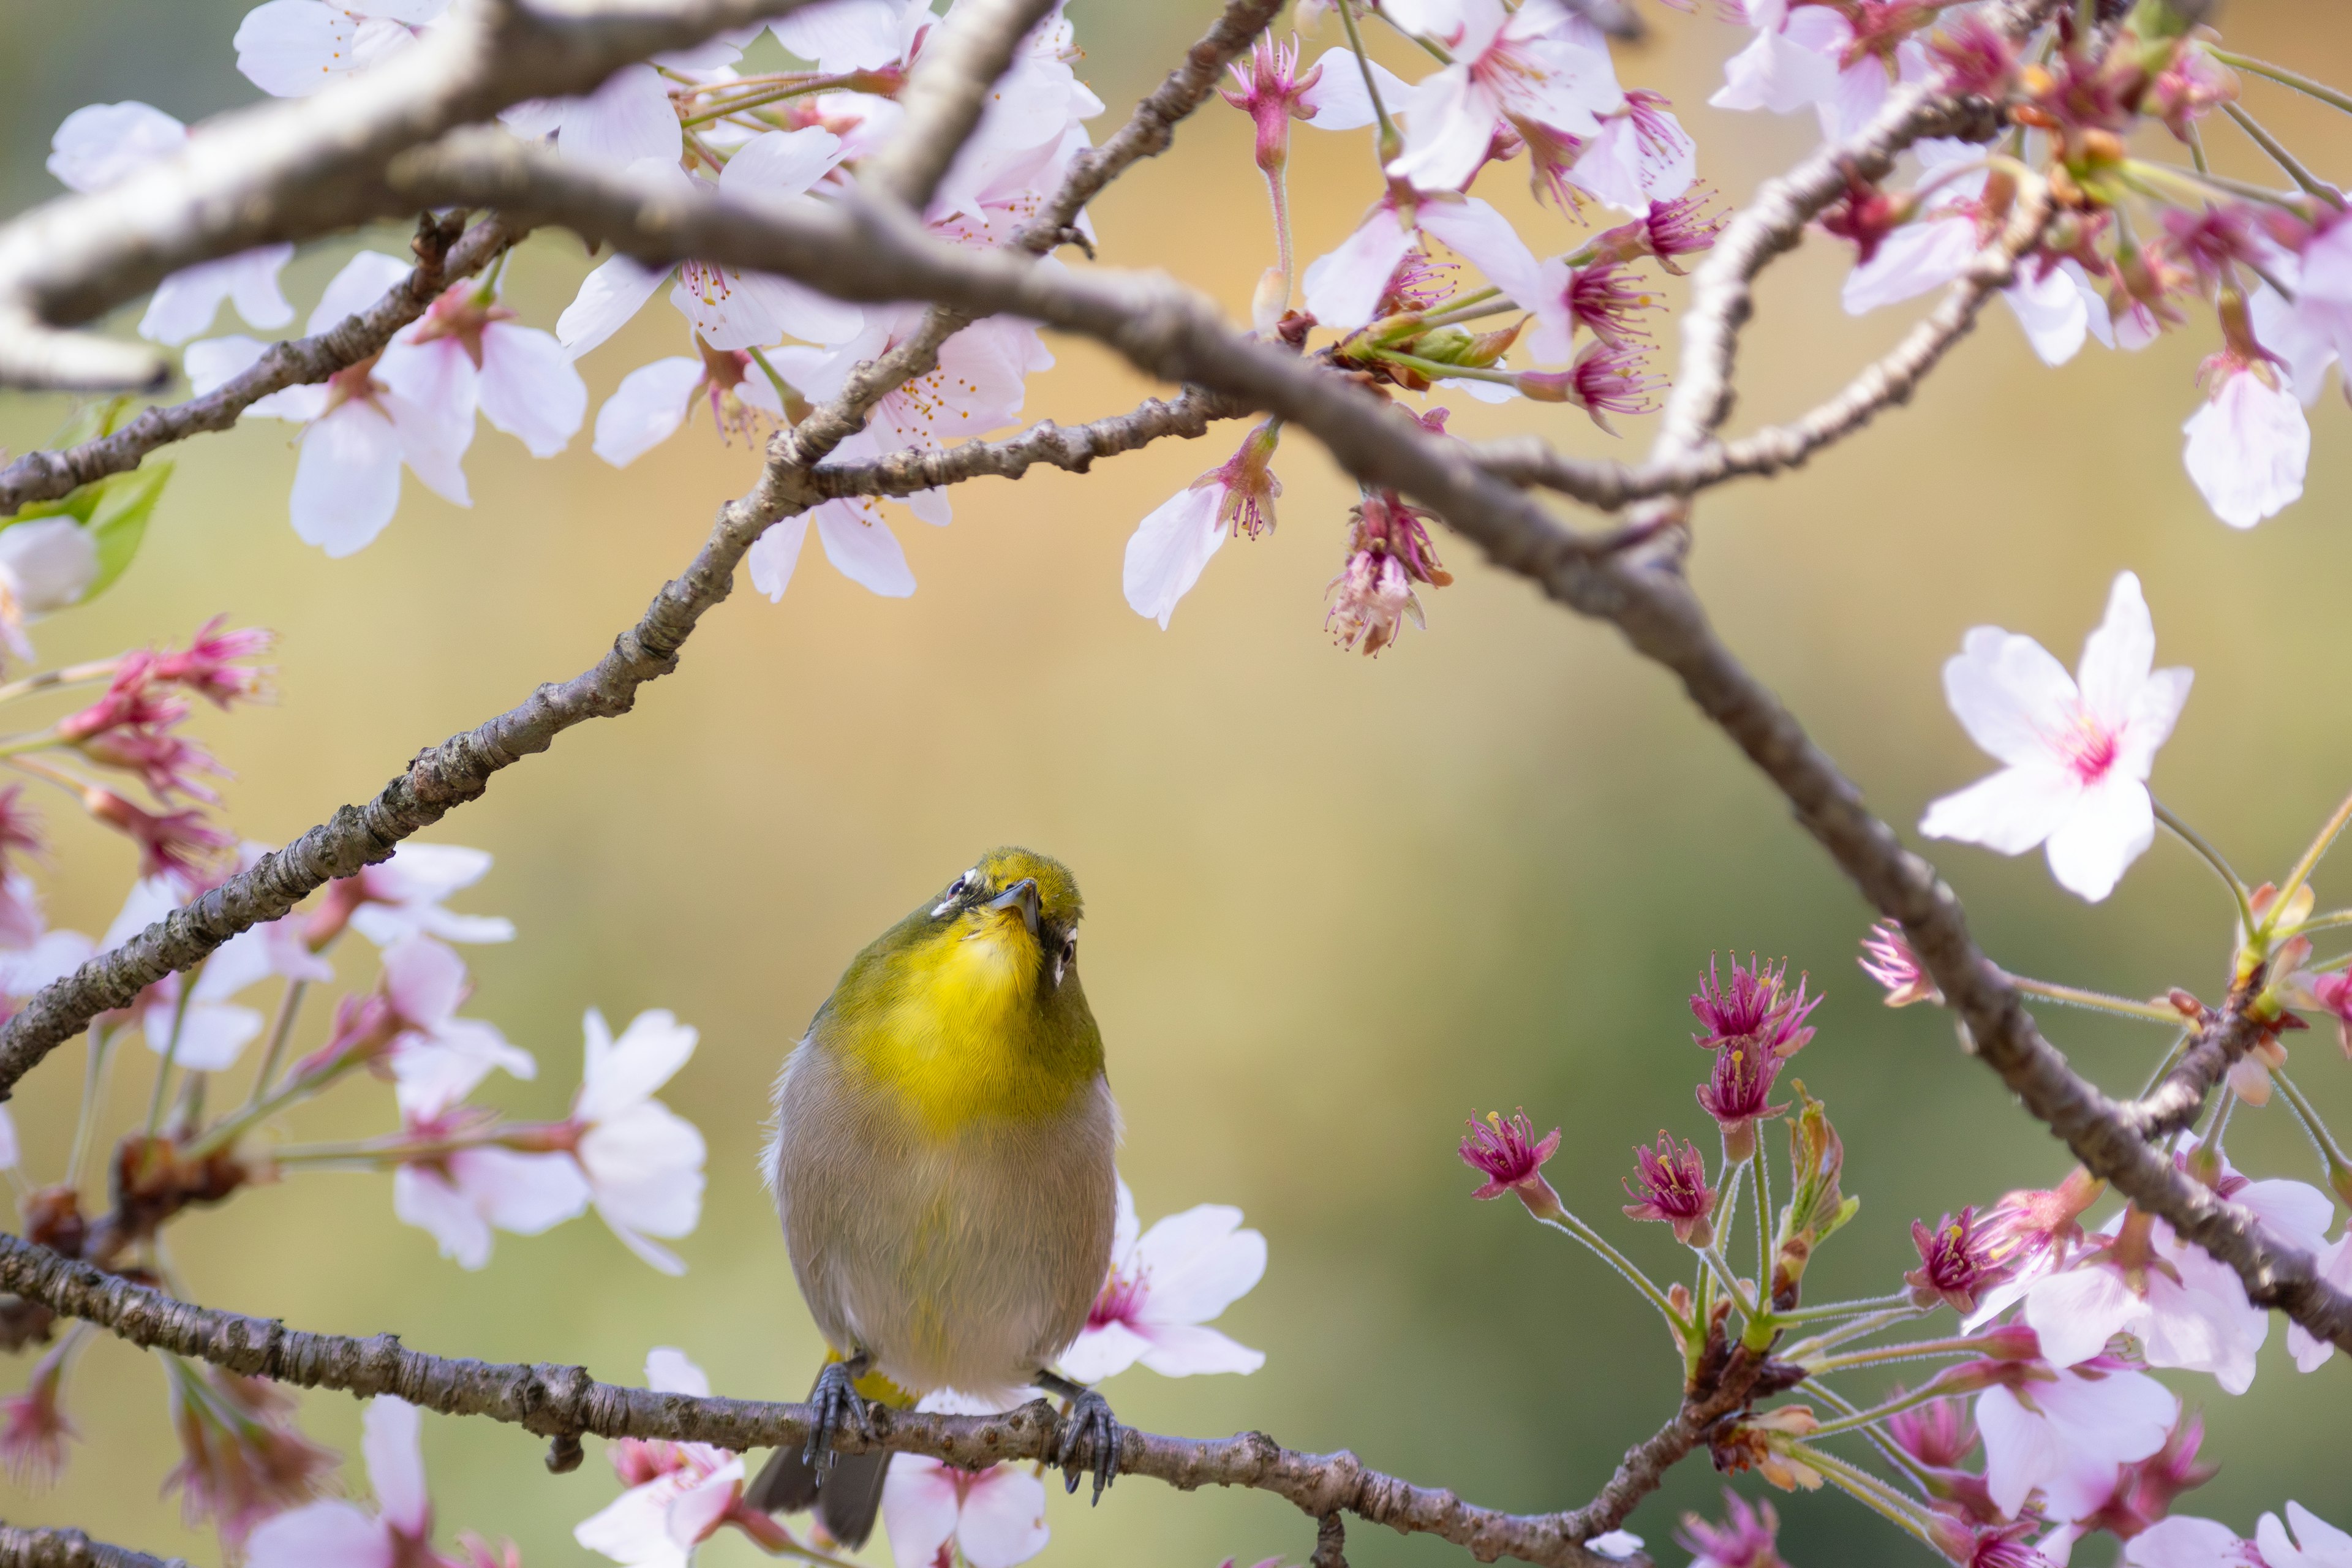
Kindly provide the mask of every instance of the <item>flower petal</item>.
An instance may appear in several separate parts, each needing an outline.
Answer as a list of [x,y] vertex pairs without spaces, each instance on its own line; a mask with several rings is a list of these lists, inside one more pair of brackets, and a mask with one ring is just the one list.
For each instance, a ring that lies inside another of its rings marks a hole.
[[413,1538],[422,1538],[430,1527],[430,1508],[419,1434],[421,1417],[416,1407],[394,1395],[380,1395],[372,1399],[364,1415],[362,1447],[371,1485],[384,1521]]
[[2155,828],[2152,800],[2144,783],[2112,768],[2105,777],[2080,792],[2063,820],[2049,834],[2046,858],[2058,883],[2088,901],[2100,902],[2111,893],[2126,869],[2153,844]]
[[1229,531],[1218,516],[1225,491],[1223,486],[1212,484],[1188,488],[1152,511],[1139,525],[1125,549],[1122,588],[1131,608],[1167,629],[1176,604],[1197,582],[1210,558],[1220,549]]
[[881,597],[906,597],[915,593],[916,582],[897,540],[876,509],[867,509],[864,515],[845,500],[825,502],[810,512],[826,557],[842,574]]
[[1930,804],[1918,829],[1926,837],[1971,842],[2002,854],[2016,855],[2042,843],[2066,819],[2082,790],[2072,775],[2050,767],[2009,767]]
[[705,367],[698,358],[676,356],[657,360],[627,374],[598,411],[593,451],[614,467],[625,467],[670,437],[685,422],[692,395],[705,378]]

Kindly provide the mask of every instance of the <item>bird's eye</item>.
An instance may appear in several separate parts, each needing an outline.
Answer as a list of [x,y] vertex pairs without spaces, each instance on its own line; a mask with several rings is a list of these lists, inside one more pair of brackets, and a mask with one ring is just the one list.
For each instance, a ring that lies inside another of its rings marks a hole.
[[1057,987],[1062,981],[1069,965],[1074,962],[1076,950],[1076,939],[1074,935],[1066,938],[1055,962],[1054,972],[1054,983]]
[[947,890],[943,898],[930,911],[932,917],[937,918],[947,913],[971,886],[977,874],[975,868],[959,876]]

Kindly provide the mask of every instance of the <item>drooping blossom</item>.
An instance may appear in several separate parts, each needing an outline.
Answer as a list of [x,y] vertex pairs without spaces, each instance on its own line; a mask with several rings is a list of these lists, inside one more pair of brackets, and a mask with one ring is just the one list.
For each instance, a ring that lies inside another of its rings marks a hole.
[[1242,1228],[1242,1211],[1227,1205],[1203,1205],[1163,1218],[1140,1234],[1132,1194],[1123,1181],[1119,1182],[1111,1269],[1079,1336],[1059,1357],[1066,1374],[1090,1384],[1139,1363],[1165,1376],[1253,1372],[1264,1363],[1264,1355],[1206,1326],[1263,1278],[1267,1247],[1260,1232]]
[[[223,300],[233,300],[240,316],[253,327],[278,328],[292,321],[294,312],[279,288],[278,274],[294,251],[291,245],[275,243],[168,274],[158,285],[137,330],[143,338],[177,345],[208,330]],[[121,182],[145,165],[184,150],[190,132],[179,120],[144,102],[131,101],[89,105],[69,114],[53,135],[47,168],[66,186],[79,192],[99,191]]]
[[78,603],[99,575],[98,549],[89,532],[71,517],[53,516],[0,523],[0,643],[10,656],[29,664],[37,658],[26,629],[39,618]]
[[[620,1498],[574,1528],[577,1543],[629,1568],[688,1568],[697,1547],[729,1524],[741,1530],[770,1553],[791,1548],[792,1539],[773,1519],[742,1502],[745,1466],[741,1455],[703,1444],[623,1438],[609,1449],[615,1471],[627,1488]],[[657,1392],[708,1397],[711,1389],[704,1372],[677,1350],[660,1346],[648,1352],[646,1364],[646,1385]]]
[[550,458],[562,450],[585,417],[587,387],[557,339],[549,332],[520,324],[512,309],[499,302],[494,286],[464,279],[445,290],[396,340],[416,352],[401,359],[404,391],[469,420],[477,407],[494,427],[519,437],[535,458]]
[[1278,424],[1271,419],[1253,428],[1231,459],[1197,478],[1191,485],[1146,516],[1128,542],[1123,569],[1123,591],[1131,608],[1167,629],[1176,604],[1196,584],[1208,561],[1230,536],[1245,533],[1253,539],[1273,529],[1280,482],[1269,466],[1279,440]]
[[1299,47],[1296,35],[1286,46],[1262,33],[1254,42],[1248,67],[1236,63],[1227,67],[1234,85],[1218,89],[1224,101],[1252,117],[1255,136],[1254,156],[1258,169],[1270,174],[1280,171],[1286,162],[1290,121],[1314,120],[1318,110],[1310,97],[1326,67],[1320,63],[1298,71]]
[[2204,362],[2200,373],[2208,398],[2184,423],[2183,461],[2188,473],[2217,518],[2232,528],[2247,529],[2277,513],[2302,495],[2312,440],[2302,404],[2271,353],[2253,339],[2243,305],[2233,293],[2224,293],[2221,313],[2225,347]]
[[1722,1129],[1727,1158],[1735,1162],[1753,1155],[1756,1145],[1756,1123],[1787,1110],[1787,1103],[1771,1103],[1770,1097],[1784,1058],[1757,1043],[1744,1041],[1726,1046],[1717,1052],[1707,1079],[1694,1091],[1700,1104]]
[[1929,837],[1972,842],[2011,856],[2044,844],[2053,875],[2063,887],[2093,902],[2104,900],[2154,837],[2153,803],[2146,784],[2156,752],[2168,736],[2189,691],[2192,675],[2187,668],[2151,670],[2156,636],[2137,575],[2126,571],[2116,578],[2103,622],[2086,640],[2077,682],[2037,641],[1991,626],[1972,628],[1943,673],[1948,701],[1973,741],[2004,764],[2002,771],[1930,805],[1919,829]]
[[451,0],[266,0],[246,15],[234,37],[239,71],[269,95],[299,98],[321,91],[349,76],[371,68],[411,47],[421,33],[447,9]]
[[1529,0],[1514,13],[1497,0],[1429,0],[1400,14],[1401,24],[1431,33],[1453,58],[1453,62],[1418,83],[1402,107],[1407,124],[1404,149],[1387,172],[1425,192],[1455,191],[1468,183],[1485,161],[1500,128],[1513,132],[1528,147],[1538,191],[1549,191],[1567,206],[1559,184],[1586,142],[1601,133],[1599,115],[1624,105],[1604,39],[1596,28],[1560,0]]
[[[471,505],[461,462],[473,433],[473,403],[453,404],[439,356],[397,338],[379,354],[339,371],[325,383],[286,387],[254,403],[247,412],[300,424],[299,454],[289,510],[298,536],[339,559],[373,542],[397,510],[404,463],[429,489],[457,506]],[[410,274],[410,264],[383,252],[364,251],[353,258],[329,284],[305,329],[313,335],[369,307]],[[191,343],[185,355],[189,378],[199,395],[211,391],[253,364],[268,346],[249,338],[233,336]]]
[[343,1500],[323,1500],[278,1514],[252,1533],[247,1561],[248,1568],[389,1568],[408,1563],[437,1568],[447,1562],[429,1547],[433,1519],[419,1439],[419,1411],[400,1398],[386,1394],[371,1399],[363,1417],[362,1450],[376,1504],[373,1511]]
[[1664,378],[1649,371],[1646,354],[1635,344],[1596,339],[1584,346],[1566,372],[1523,372],[1515,382],[1519,392],[1536,401],[1571,403],[1584,409],[1596,426],[1612,436],[1618,434],[1610,415],[1643,415],[1655,410],[1654,395],[1665,385]]
[[1695,1144],[1685,1141],[1678,1151],[1670,1134],[1661,1129],[1655,1149],[1636,1145],[1639,1186],[1633,1181],[1620,1181],[1627,1194],[1637,1201],[1622,1208],[1628,1218],[1670,1223],[1678,1241],[1687,1246],[1705,1247],[1712,1241],[1712,1217],[1717,1194],[1707,1185],[1704,1157]]
[[1486,1183],[1471,1194],[1475,1200],[1488,1201],[1516,1192],[1534,1214],[1558,1213],[1561,1205],[1540,1169],[1556,1153],[1560,1144],[1560,1131],[1557,1127],[1538,1140],[1523,1108],[1506,1120],[1499,1112],[1489,1112],[1483,1122],[1472,1118],[1466,1124],[1470,1131],[1456,1151],[1463,1162],[1487,1177]]
[[294,1399],[264,1379],[250,1378],[166,1353],[162,1357],[170,1391],[171,1417],[182,1447],[182,1459],[166,1479],[165,1489],[180,1491],[184,1516],[192,1528],[210,1520],[230,1547],[242,1546],[265,1521],[305,1504],[317,1495],[336,1460],[334,1454],[310,1442],[293,1423]]
[[1727,1488],[1724,1494],[1725,1521],[1718,1526],[1695,1512],[1685,1512],[1675,1539],[1693,1554],[1691,1568],[1788,1568],[1777,1550],[1778,1515],[1768,1500],[1751,1504]]
[[2011,1364],[2008,1379],[1987,1388],[1978,1397],[1975,1417],[1986,1451],[1986,1479],[1990,1497],[2007,1516],[2017,1516],[2031,1493],[2041,1491],[2050,1518],[2074,1521],[2096,1510],[2110,1494],[2118,1466],[2148,1458],[2162,1447],[2180,1412],[2178,1399],[2155,1380],[2120,1362],[2101,1358],[2058,1372],[2032,1362]]
[[306,940],[314,950],[326,946],[348,925],[382,948],[422,933],[450,942],[479,943],[509,942],[515,933],[511,921],[503,917],[460,914],[442,907],[450,895],[480,880],[493,862],[488,850],[413,841],[404,842],[389,858],[331,883],[305,931]]
[[[0,1398],[0,1468],[17,1485],[31,1490],[54,1486],[62,1477],[68,1461],[67,1445],[80,1437],[63,1408],[65,1373],[86,1342],[89,1330],[78,1324],[37,1362],[23,1391]],[[8,1167],[15,1166],[12,1148]]]
[[1714,1051],[1736,1044],[1749,1044],[1780,1059],[1793,1056],[1813,1038],[1816,1032],[1808,1020],[1823,997],[1807,994],[1808,977],[1802,974],[1793,993],[1785,984],[1786,960],[1775,964],[1759,962],[1753,954],[1744,967],[1735,954],[1733,974],[1726,984],[1712,955],[1708,971],[1689,1000],[1690,1010],[1704,1026],[1704,1032],[1693,1037],[1694,1044]]
[[1540,363],[1555,363],[1572,358],[1574,338],[1580,330],[1612,346],[1623,348],[1647,342],[1652,335],[1641,321],[1643,313],[1659,307],[1660,300],[1632,269],[1612,260],[1572,268],[1557,257],[1541,263],[1540,294],[1531,304],[1538,319],[1525,339],[1531,355]]
[[1428,514],[1408,504],[1393,490],[1366,493],[1353,510],[1349,552],[1340,572],[1326,588],[1330,600],[1325,624],[1341,647],[1359,647],[1369,658],[1395,642],[1405,619],[1425,629],[1425,619],[1415,591],[1417,584],[1441,587],[1452,583],[1452,575],[1438,563],[1424,520]]
[[1887,990],[1884,1005],[1895,1008],[1924,1001],[1941,1004],[1943,995],[1899,926],[1891,921],[1875,923],[1863,942],[1864,956],[1857,961],[1864,972]]
[[1913,1239],[1920,1258],[1920,1267],[1905,1274],[1915,1302],[1924,1308],[1939,1302],[1949,1305],[1965,1317],[1977,1310],[1979,1295],[2003,1277],[2004,1268],[1991,1257],[1989,1240],[1977,1220],[1974,1206],[1967,1206],[1957,1218],[1946,1213],[1933,1230],[1916,1219],[1912,1226]]
[[665,1009],[640,1013],[615,1041],[600,1012],[593,1008],[584,1015],[585,1066],[570,1120],[576,1140],[573,1148],[590,1202],[624,1246],[665,1274],[683,1274],[685,1264],[649,1237],[675,1238],[691,1233],[699,1220],[705,1146],[700,1131],[652,1096],[690,1058],[698,1035]]
[[1013,1568],[1042,1552],[1051,1535],[1045,1520],[1046,1490],[1040,1478],[1020,1466],[1001,1463],[978,1470],[961,1469],[924,1455],[893,1454],[884,1485],[881,1509],[896,1568],[935,1568],[939,1563],[961,1561],[973,1568]]

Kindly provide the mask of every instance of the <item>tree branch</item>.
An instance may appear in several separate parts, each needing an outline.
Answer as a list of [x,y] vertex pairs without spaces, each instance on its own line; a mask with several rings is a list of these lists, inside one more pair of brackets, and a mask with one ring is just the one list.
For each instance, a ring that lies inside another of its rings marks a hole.
[[[591,1436],[703,1442],[739,1452],[806,1442],[809,1420],[806,1405],[691,1396],[599,1383],[578,1366],[452,1361],[404,1348],[392,1334],[361,1338],[292,1331],[277,1321],[191,1305],[19,1238],[0,1233],[0,1288],[102,1327],[124,1340],[292,1386],[328,1389],[364,1398],[387,1394],[445,1415],[488,1417],[557,1439]],[[1420,1487],[1366,1468],[1349,1452],[1318,1455],[1288,1450],[1257,1431],[1223,1439],[1184,1439],[1122,1428],[1118,1472],[1150,1477],[1188,1490],[1210,1484],[1271,1491],[1317,1519],[1342,1510],[1407,1533],[1433,1533],[1487,1561],[1505,1554],[1550,1568],[1594,1568],[1610,1561],[1583,1549],[1581,1541],[1615,1526],[1715,1418],[1742,1405],[1758,1381],[1751,1368],[1743,1382],[1686,1406],[1662,1434],[1635,1447],[1602,1497],[1585,1510],[1518,1516],[1465,1503],[1450,1490]],[[1046,1459],[1059,1449],[1063,1419],[1042,1399],[999,1416],[967,1416],[875,1409],[873,1439],[844,1432],[836,1447],[850,1454],[878,1447],[929,1455],[961,1468]],[[98,1568],[145,1568],[144,1563],[101,1563]]]
[[1017,436],[997,441],[973,441],[950,448],[907,448],[858,463],[818,466],[804,476],[809,488],[826,496],[874,495],[902,496],[983,476],[1018,479],[1040,463],[1078,473],[1087,472],[1095,459],[1130,451],[1163,437],[1199,438],[1213,420],[1240,416],[1244,412],[1190,387],[1173,402],[1150,398],[1133,411],[1066,428],[1045,420]]
[[2247,1012],[2246,1005],[2260,986],[2260,975],[2235,989],[2221,1011],[2210,1016],[2178,1063],[2147,1096],[2116,1107],[2120,1122],[2141,1139],[2151,1141],[2191,1126],[2200,1115],[2212,1088],[2261,1040],[2265,1026]]
[[32,1529],[0,1524],[0,1568],[190,1568],[182,1558],[166,1559],[93,1540],[77,1529]]
[[899,100],[906,113],[900,128],[858,173],[868,187],[919,212],[925,208],[980,121],[992,91],[1028,34],[1054,9],[1057,0],[965,0],[929,37]]
[[414,270],[373,305],[320,333],[274,344],[254,365],[210,393],[173,405],[150,407],[118,431],[64,450],[34,451],[0,470],[0,515],[11,514],[26,504],[60,498],[81,484],[137,467],[146,454],[195,434],[229,429],[250,404],[288,386],[316,383],[381,351],[395,333],[420,316],[449,282],[478,273],[523,236],[492,217],[462,234],[428,219],[421,222],[413,247],[419,259]]

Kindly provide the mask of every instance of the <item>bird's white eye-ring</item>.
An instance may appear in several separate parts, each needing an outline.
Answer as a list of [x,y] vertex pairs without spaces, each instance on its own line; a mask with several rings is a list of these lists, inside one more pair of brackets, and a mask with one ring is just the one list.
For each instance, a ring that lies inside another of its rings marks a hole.
[[943,898],[929,912],[934,919],[948,912],[971,886],[977,874],[977,867],[961,875],[947,890]]
[[1055,962],[1054,971],[1054,983],[1057,987],[1064,978],[1067,967],[1075,959],[1076,939],[1074,934],[1066,938]]

